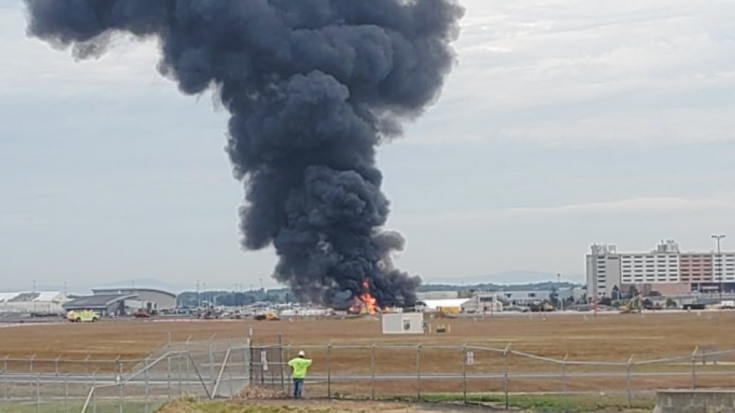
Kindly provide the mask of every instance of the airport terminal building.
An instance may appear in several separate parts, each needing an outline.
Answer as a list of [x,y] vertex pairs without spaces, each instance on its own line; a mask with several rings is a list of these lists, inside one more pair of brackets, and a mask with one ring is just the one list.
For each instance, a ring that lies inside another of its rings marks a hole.
[[685,294],[694,291],[706,292],[719,291],[721,285],[724,291],[735,291],[735,252],[681,252],[677,243],[670,240],[661,243],[655,250],[648,252],[619,253],[614,245],[592,245],[590,254],[586,255],[586,274],[589,298],[613,297],[616,289],[625,292],[633,286],[641,293],[657,291],[666,296]]
[[59,314],[63,312],[62,306],[69,300],[63,292],[55,291],[45,291],[43,292],[26,292],[0,293],[0,313],[43,314]]
[[92,290],[93,296],[79,297],[67,303],[63,306],[66,311],[71,311],[94,310],[105,316],[133,314],[140,310],[144,310],[150,313],[160,311],[173,310],[176,306],[176,295],[166,291],[156,289],[144,288],[97,288]]
[[113,294],[122,295],[132,295],[136,296],[138,300],[152,305],[147,307],[148,310],[171,310],[176,308],[176,294],[158,289],[146,288],[97,288],[92,289],[93,295],[109,295]]

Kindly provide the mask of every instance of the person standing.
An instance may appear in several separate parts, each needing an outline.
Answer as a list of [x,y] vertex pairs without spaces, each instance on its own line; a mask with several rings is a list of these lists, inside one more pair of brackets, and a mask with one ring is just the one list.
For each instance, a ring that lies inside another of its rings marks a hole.
[[308,368],[312,365],[312,360],[306,358],[304,350],[298,352],[298,357],[291,360],[288,363],[292,370],[292,376],[294,387],[293,398],[301,398],[303,388],[303,384],[306,377]]

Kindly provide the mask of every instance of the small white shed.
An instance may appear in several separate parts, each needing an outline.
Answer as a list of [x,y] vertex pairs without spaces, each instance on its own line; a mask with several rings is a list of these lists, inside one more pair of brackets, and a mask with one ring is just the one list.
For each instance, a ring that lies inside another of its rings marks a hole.
[[424,313],[399,313],[395,314],[382,314],[382,322],[383,334],[424,334]]

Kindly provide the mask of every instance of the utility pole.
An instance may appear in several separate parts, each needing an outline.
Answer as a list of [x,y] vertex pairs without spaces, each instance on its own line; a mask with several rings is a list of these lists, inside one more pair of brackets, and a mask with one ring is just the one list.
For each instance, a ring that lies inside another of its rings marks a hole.
[[561,311],[565,310],[564,309],[563,299],[562,299],[560,291],[561,287],[560,288],[561,280],[561,274],[557,272],[557,294],[558,304]]
[[722,270],[721,242],[721,240],[727,237],[723,234],[716,234],[711,236],[711,238],[716,240],[717,248],[717,266],[719,282],[719,295],[720,307],[722,304],[723,287]]
[[200,291],[199,286],[199,280],[197,280],[196,284],[197,302],[197,308],[201,307]]
[[33,296],[32,300],[33,306],[33,311],[35,314],[36,310],[36,281],[34,278],[33,283]]

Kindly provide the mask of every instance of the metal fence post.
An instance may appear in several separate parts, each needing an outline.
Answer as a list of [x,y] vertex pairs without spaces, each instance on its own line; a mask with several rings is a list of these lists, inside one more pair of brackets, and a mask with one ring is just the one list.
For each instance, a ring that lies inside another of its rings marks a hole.
[[[96,389],[96,377],[97,371],[96,369],[92,376],[92,394],[93,400],[92,398],[93,409],[93,413],[97,413],[96,394],[95,387]],[[89,358],[90,357],[86,358],[89,359]]]
[[691,370],[692,376],[692,390],[696,390],[696,355],[699,350],[699,349],[698,345],[693,352],[691,358],[691,364],[692,372]]
[[[232,376],[232,361],[233,359],[231,355],[230,357],[228,357],[226,361],[227,365],[228,375],[230,394],[230,400],[234,399],[233,374]],[[231,354],[231,348],[227,351]]]
[[213,387],[216,385],[216,379],[214,371],[214,361],[213,346],[211,337],[208,344],[209,360],[209,378],[211,383]]
[[179,397],[183,396],[183,373],[182,360],[182,356],[180,353],[178,356],[178,361],[177,365],[179,384]]
[[[290,376],[290,371],[289,373],[289,379],[287,382],[287,393],[290,394],[291,394],[291,388],[292,380]],[[287,360],[290,361],[291,359],[291,343],[289,343],[287,347]]]
[[36,374],[35,391],[35,409],[36,413],[39,413],[40,405],[40,375]]
[[145,391],[144,389],[145,395],[145,413],[149,413],[149,393],[150,389],[149,384],[149,360],[147,355],[144,360],[144,381]]
[[[185,343],[185,350],[187,354],[190,353],[190,341],[192,337],[192,335],[190,335],[187,339]],[[188,357],[186,357],[186,371],[187,379],[190,374],[190,361]]]
[[568,353],[563,360],[562,363],[562,391],[564,396],[567,396],[568,389],[567,386],[567,369]]
[[331,389],[331,353],[332,345],[331,340],[327,347],[327,383],[328,399],[331,399],[331,394],[332,396]]
[[421,402],[421,356],[420,358],[421,350],[421,344],[418,344],[416,348],[416,365],[417,387],[417,401]]
[[59,376],[59,361],[61,357],[62,356],[58,356],[55,360],[55,375],[58,376]]
[[0,387],[2,387],[3,393],[2,397],[0,400],[0,411],[4,411],[2,408],[2,404],[7,401],[9,404],[8,397],[8,390],[9,382],[6,383],[5,376],[8,372],[7,366],[7,362],[8,356],[6,356],[3,370],[0,376]]
[[36,356],[35,354],[30,358],[29,365],[30,373],[32,374],[34,371],[34,360]]
[[462,362],[463,396],[463,403],[467,405],[467,355],[466,342],[462,349]]
[[65,413],[69,413],[69,376],[68,373],[65,377],[65,397],[64,399]]
[[631,377],[631,372],[633,364],[633,356],[631,356],[627,364],[626,383],[627,401],[627,405],[628,409],[632,409],[632,400]]
[[124,408],[123,397],[124,399],[123,390],[123,385],[124,381],[122,376],[123,372],[122,364],[119,360],[117,361],[118,367],[118,374],[117,378],[119,386],[119,413],[124,413]]
[[249,379],[249,383],[251,386],[253,382],[253,378],[255,377],[255,367],[254,363],[255,357],[255,351],[253,347],[253,343],[251,339],[248,342],[249,353],[248,360],[248,365],[249,371],[248,375]]
[[504,387],[505,409],[508,410],[509,408],[509,381],[508,360],[510,352],[510,342],[503,351],[504,367]]
[[371,400],[375,400],[375,343],[373,343],[371,347]]
[[4,377],[7,372],[5,368],[0,374],[0,389],[2,389],[2,397],[0,397],[0,412],[4,412],[5,411],[3,405],[5,404],[7,396],[7,388],[5,382],[5,377]]
[[281,387],[281,391],[285,391],[286,386],[285,379],[285,364],[283,358],[284,358],[283,349],[283,335],[279,333],[278,338],[278,353],[280,368]]
[[250,386],[250,380],[254,379],[250,376],[250,359],[248,356],[248,350],[250,347],[250,339],[248,339],[248,346],[242,349],[242,373],[246,381],[246,385]]
[[172,337],[171,332],[168,333],[167,350],[167,354],[166,358],[167,362],[167,392],[168,390],[167,398],[170,403],[172,396],[172,372],[171,357]]

